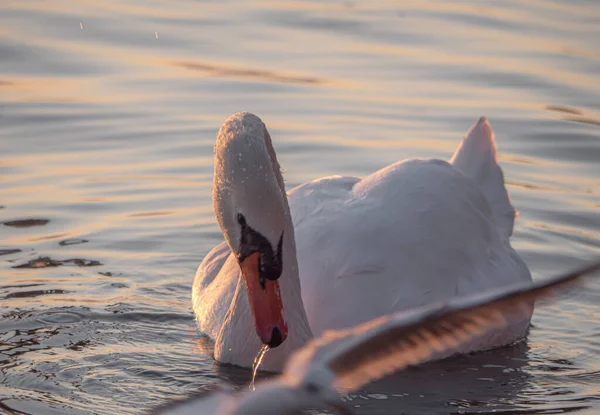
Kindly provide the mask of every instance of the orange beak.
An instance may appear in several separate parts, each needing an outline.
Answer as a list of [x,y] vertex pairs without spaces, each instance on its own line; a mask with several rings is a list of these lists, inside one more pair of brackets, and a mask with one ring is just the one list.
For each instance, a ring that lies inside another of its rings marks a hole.
[[288,330],[287,325],[283,317],[283,308],[278,281],[265,279],[263,284],[260,280],[259,266],[260,252],[255,252],[244,259],[240,264],[241,269],[247,290],[250,306],[254,319],[257,333],[262,342],[272,348],[279,346],[287,337]]

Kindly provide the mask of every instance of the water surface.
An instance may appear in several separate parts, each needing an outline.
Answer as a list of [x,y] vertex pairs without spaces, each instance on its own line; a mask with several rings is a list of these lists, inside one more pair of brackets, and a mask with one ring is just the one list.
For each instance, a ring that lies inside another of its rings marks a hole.
[[[537,278],[571,268],[600,255],[600,5],[594,1],[415,2],[306,1],[256,2],[226,1],[16,1],[4,0],[0,6],[0,368],[0,412],[35,414],[136,414],[155,405],[225,382],[247,388],[251,371],[216,365],[212,358],[212,343],[197,332],[191,311],[190,294],[194,270],[210,248],[222,240],[211,206],[212,148],[220,123],[233,112],[245,110],[259,114],[269,126],[288,187],[329,174],[363,175],[408,156],[449,158],[463,134],[480,115],[488,116],[496,133],[500,159],[513,203],[520,211],[512,241]],[[594,284],[558,304],[537,310],[528,341],[501,350],[424,365],[370,387],[349,398],[357,414],[438,413],[544,413],[600,411],[600,284]]]

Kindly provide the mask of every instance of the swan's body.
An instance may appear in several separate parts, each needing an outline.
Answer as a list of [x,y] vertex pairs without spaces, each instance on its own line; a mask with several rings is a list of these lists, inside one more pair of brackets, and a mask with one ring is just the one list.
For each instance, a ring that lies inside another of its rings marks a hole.
[[[226,188],[215,199],[215,211],[228,242],[217,245],[204,259],[196,274],[193,290],[194,309],[201,330],[217,341],[215,352],[217,360],[249,367],[261,344],[253,328],[247,295],[240,277],[240,267],[230,248],[238,245],[229,233],[236,226],[228,216],[241,207],[252,227],[262,229],[275,247],[277,235],[283,232],[283,271],[279,281],[285,317],[289,331],[288,340],[268,354],[263,368],[280,371],[287,355],[327,329],[347,328],[383,315],[440,301],[531,280],[528,268],[509,244],[515,216],[504,185],[502,172],[496,161],[493,133],[486,119],[482,117],[465,138],[450,163],[439,160],[408,160],[392,164],[362,179],[350,177],[328,177],[298,186],[289,193],[290,219],[279,169],[266,129],[257,117],[243,112],[228,119],[220,131],[216,146],[215,187]],[[484,349],[510,343],[525,335],[532,311],[532,307],[504,330],[490,334],[470,345],[464,351]],[[283,211],[270,203],[279,196]],[[233,201],[221,201],[236,194]]]
[[294,225],[303,301],[310,326],[316,337],[327,329],[349,327],[391,312],[417,307],[455,296],[470,294],[528,279],[527,269],[496,226],[487,200],[475,184],[447,162],[439,160],[409,160],[393,164],[361,180],[350,178],[322,179],[299,186],[290,192],[290,204]]

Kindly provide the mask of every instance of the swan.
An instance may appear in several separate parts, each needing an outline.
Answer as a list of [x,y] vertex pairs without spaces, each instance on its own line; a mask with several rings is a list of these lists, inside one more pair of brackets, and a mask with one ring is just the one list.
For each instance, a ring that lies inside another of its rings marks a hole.
[[282,375],[260,383],[255,391],[235,391],[222,385],[212,393],[167,403],[153,410],[151,415],[171,415],[298,414],[303,408],[329,408],[343,414],[350,413],[340,400],[340,395],[352,393],[378,379],[429,360],[432,356],[454,352],[498,329],[506,328],[514,317],[529,311],[531,303],[561,297],[570,289],[582,289],[581,283],[600,277],[600,263],[597,259],[588,265],[577,270],[533,283],[519,283],[489,291],[387,315],[351,328],[337,331],[332,330],[311,341],[289,358]]
[[[265,344],[273,348],[264,358],[262,370],[281,371],[287,358],[311,339],[329,329],[344,329],[391,313],[414,308],[459,296],[470,295],[513,284],[531,282],[531,275],[526,265],[509,243],[516,214],[505,188],[503,174],[496,160],[496,148],[492,128],[484,116],[472,126],[449,162],[435,159],[413,159],[396,162],[364,178],[333,176],[319,179],[300,185],[286,194],[284,182],[268,130],[260,118],[243,111],[226,119],[218,132],[214,150],[213,210],[225,240],[205,256],[195,275],[192,291],[192,303],[199,329],[215,341],[214,357],[218,362],[250,367],[258,350]],[[533,310],[532,306],[504,329],[490,334],[469,345],[465,352],[486,349],[511,343],[525,336]]]

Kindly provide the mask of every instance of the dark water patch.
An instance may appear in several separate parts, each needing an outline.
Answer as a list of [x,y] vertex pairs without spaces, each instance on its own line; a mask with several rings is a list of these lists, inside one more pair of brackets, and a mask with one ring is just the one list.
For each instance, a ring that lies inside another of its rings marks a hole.
[[23,251],[20,249],[0,249],[0,256],[5,255],[7,255],[17,253]]
[[111,283],[110,286],[114,288],[120,288],[118,289],[125,288],[129,288],[129,285],[124,283]]
[[61,263],[52,259],[48,257],[39,257],[28,262],[24,264],[13,266],[12,268],[20,269],[23,268],[39,268],[56,267],[61,265]]
[[100,275],[111,277],[116,276],[120,276],[123,275],[119,273],[117,274],[111,273],[113,272],[107,271],[109,272],[98,272],[99,276]]
[[69,293],[70,291],[59,289],[51,289],[47,290],[37,290],[27,291],[15,292],[7,294],[4,298],[8,299],[13,298],[29,298],[36,297],[44,295],[58,294],[62,294]]
[[574,363],[571,361],[567,359],[557,358],[559,359],[553,359],[551,358],[547,360],[555,364],[561,365],[574,366]]
[[559,112],[576,115],[582,115],[582,113],[580,110],[566,106],[558,105],[547,105],[545,108],[546,110]]
[[117,304],[112,304],[106,307],[106,311],[111,313],[114,314],[122,314],[130,312],[134,310],[130,304],[120,303],[115,303]]
[[62,241],[61,242],[60,240],[59,245],[64,246],[76,245],[79,244],[87,243],[90,241],[83,239],[67,239]]
[[563,120],[591,125],[600,126],[600,120],[595,119],[588,117],[579,117],[570,116],[562,118],[565,119]]
[[24,219],[22,220],[18,220],[2,222],[5,226],[15,227],[18,228],[22,228],[38,226],[43,226],[50,222],[46,219]]
[[280,83],[306,84],[313,85],[318,85],[328,83],[323,79],[315,77],[296,76],[278,73],[271,71],[259,69],[236,68],[199,62],[184,61],[182,62],[175,62],[174,65],[180,67],[205,74],[209,76],[219,77],[223,77],[257,79],[262,81]]
[[31,311],[27,310],[25,310],[16,309],[8,312],[9,313],[2,314],[0,321],[1,322],[12,320],[21,320],[27,318],[31,315]]
[[127,216],[132,217],[145,217],[160,216],[164,216],[173,214],[173,212],[171,211],[159,211],[157,212],[146,212],[131,214]]
[[[548,409],[547,407],[542,409],[517,409],[513,408],[504,410],[502,409],[494,409],[490,411],[484,411],[478,410],[474,413],[481,415],[511,415],[515,414],[522,415],[531,415],[554,414],[558,414],[576,412],[591,408],[590,406],[578,406],[574,407],[563,407]],[[449,412],[448,415],[463,415],[466,413],[472,413],[472,411],[468,411],[460,410],[461,411]],[[473,406],[464,406],[465,409],[473,408]],[[530,405],[535,405],[535,402],[526,402]],[[488,407],[489,405],[483,405]]]
[[[9,332],[11,336],[3,344],[3,346],[8,346],[3,348],[2,353],[11,356],[19,356],[31,350],[47,349],[50,347],[41,346],[42,340],[57,335],[59,332],[59,328],[36,327],[34,328],[30,328],[16,329],[11,332]],[[23,347],[29,347],[26,349]]]
[[23,264],[14,266],[11,268],[22,269],[32,269],[52,267],[56,267],[64,265],[75,265],[80,267],[84,267],[99,266],[104,265],[100,262],[95,260],[91,260],[76,258],[64,260],[55,260],[49,257],[40,257]]
[[103,264],[96,260],[89,260],[77,258],[73,258],[75,259],[70,259],[61,261],[61,264],[71,264],[82,267],[99,266],[103,265]]
[[41,286],[45,284],[38,283],[34,283],[32,284],[20,284],[8,285],[0,286],[0,289],[17,288],[26,288],[28,287]]
[[72,343],[68,346],[65,348],[76,351],[81,351],[82,349],[90,344],[90,340],[79,340],[78,342]]

